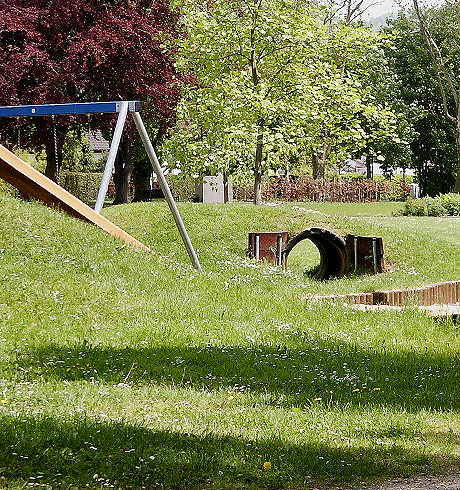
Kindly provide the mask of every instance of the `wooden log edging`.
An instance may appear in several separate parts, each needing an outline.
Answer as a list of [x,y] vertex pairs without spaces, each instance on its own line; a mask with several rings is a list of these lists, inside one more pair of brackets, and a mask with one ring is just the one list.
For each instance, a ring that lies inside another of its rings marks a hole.
[[352,304],[377,305],[402,306],[413,304],[418,305],[429,306],[437,304],[449,304],[460,303],[460,281],[448,281],[417,288],[393,290],[386,290],[367,293],[363,293],[340,295],[314,296],[313,299],[324,300],[337,300]]

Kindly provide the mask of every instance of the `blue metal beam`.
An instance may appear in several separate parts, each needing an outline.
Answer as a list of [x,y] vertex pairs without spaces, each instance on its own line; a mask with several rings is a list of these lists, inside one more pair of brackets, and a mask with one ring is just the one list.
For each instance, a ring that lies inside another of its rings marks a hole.
[[[60,104],[29,105],[15,106],[0,106],[0,117],[20,117],[35,116],[58,115],[72,115],[85,114],[108,113],[118,113],[121,108],[121,101],[115,101],[111,102],[70,103]],[[140,112],[141,108],[141,101],[128,101],[128,108],[129,112]]]

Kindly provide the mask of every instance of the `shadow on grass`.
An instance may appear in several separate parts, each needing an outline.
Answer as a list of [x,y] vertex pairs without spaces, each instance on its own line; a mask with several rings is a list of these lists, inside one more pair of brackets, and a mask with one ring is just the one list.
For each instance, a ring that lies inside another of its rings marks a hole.
[[431,409],[460,409],[458,390],[460,383],[460,358],[428,352],[409,351],[397,352],[363,350],[351,345],[311,340],[303,349],[273,348],[254,344],[248,347],[222,346],[182,347],[166,346],[125,349],[92,347],[87,344],[68,347],[48,345],[41,349],[29,351],[19,356],[13,368],[21,378],[30,381],[38,377],[70,381],[79,380],[95,380],[110,384],[125,382],[135,385],[156,383],[191,387],[198,390],[226,389],[243,392],[273,394],[273,403],[279,404],[279,395],[283,395],[282,407],[301,406],[318,397],[338,405],[388,405],[402,407],[408,410]]
[[[61,419],[49,417],[17,417],[0,414],[0,487],[26,481],[41,485],[82,487],[87,486],[99,488],[112,485],[117,488],[187,488],[199,486],[218,486],[226,488],[240,488],[249,486],[278,488],[291,486],[305,488],[317,482],[339,481],[343,482],[354,481],[360,478],[384,477],[394,473],[411,474],[428,464],[435,471],[437,463],[424,454],[397,446],[368,448],[333,448],[324,443],[313,445],[290,445],[276,439],[252,441],[225,436],[206,435],[201,437],[192,434],[160,432],[119,422],[104,423],[87,418]],[[263,464],[268,460],[273,467],[268,471],[263,471]]]

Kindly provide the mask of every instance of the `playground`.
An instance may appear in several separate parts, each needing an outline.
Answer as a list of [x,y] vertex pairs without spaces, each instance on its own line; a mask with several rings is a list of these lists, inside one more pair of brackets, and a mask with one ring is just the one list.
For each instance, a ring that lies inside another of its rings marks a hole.
[[459,488],[460,474],[460,259],[460,64],[460,12],[457,1],[392,3],[399,12],[376,13],[389,1],[345,0],[302,2],[291,0],[209,1],[52,1],[0,0],[0,489],[28,488],[374,490]]
[[[327,488],[422,474],[449,473],[458,463],[459,353],[458,324],[449,319],[434,320],[413,307],[403,311],[360,312],[347,305],[314,300],[314,296],[419,286],[459,278],[458,243],[460,232],[457,218],[391,217],[399,204],[356,205],[292,203],[259,207],[238,203],[222,205],[177,204],[204,270],[193,269],[166,201],[115,206],[102,211],[103,216],[148,247],[150,252],[135,248],[91,225],[44,206],[1,195],[0,215],[2,300],[0,330],[0,486],[99,487],[231,488],[254,487]],[[297,271],[260,263],[246,257],[247,233],[259,229],[298,232],[317,225],[339,232],[383,236],[387,261],[393,266],[379,275],[355,275],[318,283]]]

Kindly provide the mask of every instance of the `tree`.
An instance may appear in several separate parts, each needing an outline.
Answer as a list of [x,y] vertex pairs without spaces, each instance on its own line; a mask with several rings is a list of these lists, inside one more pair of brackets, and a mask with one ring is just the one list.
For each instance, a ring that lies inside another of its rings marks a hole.
[[348,25],[356,22],[361,21],[363,15],[373,6],[381,4],[381,1],[363,0],[323,0],[327,8],[326,12],[325,22],[332,22],[338,19]]
[[347,157],[371,153],[383,160],[382,149],[389,142],[407,146],[407,142],[401,140],[397,116],[392,99],[393,80],[385,59],[383,48],[389,44],[387,39],[367,28],[337,24],[328,33],[324,62],[327,67],[327,76],[314,80],[315,96],[315,111],[313,115],[314,124],[310,125],[308,132],[310,137],[313,162],[313,178],[324,178],[326,168],[332,164],[340,165]]
[[443,112],[446,119],[452,123],[454,127],[457,150],[457,165],[454,192],[460,193],[460,64],[458,60],[460,53],[460,1],[456,0],[445,2],[444,6],[423,11],[418,0],[413,0],[414,8],[420,31],[427,45],[434,71],[436,75],[437,85],[441,95]]
[[[166,0],[134,0],[130,1],[116,0],[0,0],[0,66],[0,104],[7,105],[79,102],[85,101],[142,99],[147,101],[145,108],[146,116],[155,121],[158,128],[164,128],[174,120],[174,113],[180,94],[178,83],[180,79],[171,56],[169,41],[179,35],[177,28],[178,15],[172,12]],[[15,126],[21,126],[22,144],[30,148],[45,146],[47,159],[46,174],[56,181],[58,172],[56,161],[62,161],[62,150],[67,132],[78,120],[68,117],[53,120],[44,118],[21,119],[15,125],[2,120],[1,136],[14,141]],[[118,183],[122,181],[119,176],[130,172],[126,159],[120,158],[117,165]],[[132,145],[132,132],[122,142],[121,157],[126,156]],[[101,128],[113,127],[113,118],[102,117],[96,120]],[[55,130],[56,142],[52,139]]]
[[290,0],[262,0],[234,1],[216,0],[210,5],[193,2],[186,3],[187,15],[185,20],[188,36],[181,44],[181,66],[197,75],[197,86],[186,92],[187,103],[182,106],[182,116],[178,131],[174,136],[178,148],[183,147],[182,141],[186,141],[188,153],[200,161],[202,169],[227,171],[235,167],[251,167],[254,176],[255,202],[260,203],[262,176],[272,160],[287,147],[290,138],[287,130],[294,113],[302,112],[307,105],[299,100],[309,96],[308,90],[304,90],[310,67],[301,63],[299,56],[303,53],[317,49],[309,40],[310,32],[318,28],[308,13],[308,8],[303,3]]
[[324,24],[321,11],[306,3],[292,0],[216,0],[209,4],[187,3],[185,23],[188,35],[181,43],[179,66],[196,73],[197,85],[186,89],[179,111],[179,122],[164,150],[174,166],[180,165],[189,171],[199,173],[217,171],[251,171],[254,177],[254,203],[260,203],[262,175],[269,168],[286,167],[285,162],[299,159],[301,154],[314,153],[321,162],[319,176],[323,175],[326,160],[346,153],[360,145],[367,137],[360,123],[364,115],[386,124],[388,112],[373,100],[369,90],[360,85],[356,75],[364,65],[363,58],[378,47],[378,34],[366,29],[340,25],[333,29]]
[[[406,114],[405,118],[413,135],[411,145],[410,166],[416,170],[423,193],[434,195],[440,192],[449,192],[454,187],[457,163],[457,148],[455,140],[455,125],[445,116],[444,103],[439,87],[437,74],[426,42],[420,30],[414,12],[401,13],[397,18],[391,21],[387,31],[394,38],[393,45],[386,53],[391,69],[398,79],[398,86],[394,91],[393,97],[401,107],[400,111]],[[438,15],[437,20],[438,26],[435,32],[438,43],[442,38],[442,32],[449,32],[447,15]],[[452,108],[453,101],[448,96],[447,105]]]

